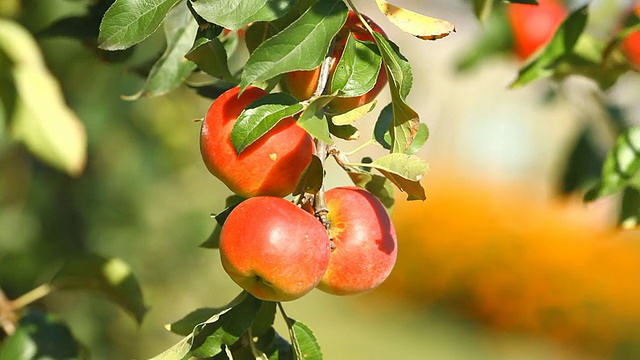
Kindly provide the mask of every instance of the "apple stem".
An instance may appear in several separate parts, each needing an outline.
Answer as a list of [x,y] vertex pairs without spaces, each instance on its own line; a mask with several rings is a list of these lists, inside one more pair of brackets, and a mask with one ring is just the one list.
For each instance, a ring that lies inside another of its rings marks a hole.
[[[319,191],[315,194],[314,199],[314,205],[315,215],[328,231],[330,224],[328,217],[329,210],[327,209],[324,193],[324,185],[322,185]],[[323,140],[316,138],[315,140],[316,150],[316,154],[320,160],[323,168],[324,169],[325,160],[327,156],[327,144]]]

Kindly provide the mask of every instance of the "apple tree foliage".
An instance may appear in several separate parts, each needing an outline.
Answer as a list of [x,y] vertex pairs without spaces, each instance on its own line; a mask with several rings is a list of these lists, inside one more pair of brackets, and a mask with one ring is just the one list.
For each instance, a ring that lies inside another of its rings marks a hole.
[[[300,126],[327,148],[327,153],[345,170],[355,185],[371,191],[391,210],[395,187],[406,193],[408,201],[427,199],[420,181],[429,166],[415,154],[425,143],[429,135],[428,127],[407,101],[413,82],[410,62],[394,41],[372,31],[373,43],[349,37],[333,79],[309,99],[301,102],[285,92],[274,91],[284,73],[327,66],[326,57],[350,9],[358,12],[358,2],[338,0],[97,0],[88,5],[85,14],[60,19],[39,34],[43,37],[61,36],[74,38],[94,47],[96,55],[109,62],[127,60],[138,45],[158,30],[164,32],[165,50],[139,71],[147,78],[141,89],[126,99],[167,95],[182,85],[193,89],[196,94],[214,99],[230,87],[258,86],[272,92],[242,112],[232,132],[232,142],[238,154],[287,116],[295,116]],[[0,133],[23,145],[36,157],[62,171],[75,176],[80,175],[86,163],[86,137],[82,123],[65,103],[55,78],[46,69],[36,42],[26,30],[10,19],[0,18]],[[281,303],[262,301],[244,291],[222,308],[199,308],[166,327],[183,339],[152,359],[173,360],[193,358],[226,359],[322,359],[321,349],[312,331],[301,322],[287,316]],[[65,324],[52,314],[30,308],[29,304],[55,291],[86,290],[101,293],[141,322],[147,309],[138,284],[125,262],[89,254],[69,260],[49,282],[12,301],[0,294],[0,359],[31,359],[37,355],[52,358],[82,358],[84,350],[71,335]],[[575,75],[593,80],[604,92],[611,88],[623,73],[638,70],[625,61],[618,47],[627,35],[640,29],[639,17],[632,14],[611,39],[601,39],[585,32],[590,4],[573,9],[544,48],[523,64],[511,86],[516,88],[546,77],[558,82]],[[584,198],[588,201],[621,192],[621,223],[636,226],[640,212],[640,127],[632,125],[621,110],[603,102],[617,139],[607,155],[595,145],[589,127],[582,132],[566,162],[562,192],[584,191],[583,183],[591,184]],[[375,102],[339,115],[324,109],[333,98],[359,96],[370,90],[381,67],[386,72],[391,103],[380,106],[374,131],[364,145],[378,145],[389,152],[375,160],[366,156],[354,162],[336,146],[335,139],[354,140],[360,136],[357,120],[376,109]],[[461,71],[471,69],[489,56],[510,50],[512,41],[501,3],[490,0],[473,0],[471,6],[485,29],[479,39],[457,63]],[[456,30],[449,22],[418,14],[381,0],[374,2],[394,25],[422,40],[437,40]],[[322,190],[324,155],[316,156],[293,196],[317,193]],[[229,212],[243,199],[236,196],[228,198],[225,210],[215,216],[216,226],[203,247],[216,249],[220,228]],[[275,331],[274,320],[280,311],[289,332],[283,337]],[[242,64],[228,60],[237,52],[242,52],[241,43],[247,50]],[[511,1],[515,3],[536,4],[533,0]]]

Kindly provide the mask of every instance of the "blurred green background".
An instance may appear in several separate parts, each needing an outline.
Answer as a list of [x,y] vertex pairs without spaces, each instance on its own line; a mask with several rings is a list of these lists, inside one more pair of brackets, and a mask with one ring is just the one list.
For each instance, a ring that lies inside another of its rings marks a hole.
[[[594,306],[609,309],[608,295],[624,303],[636,300],[639,257],[624,257],[621,253],[636,255],[638,235],[629,231],[623,241],[609,231],[616,212],[606,200],[587,208],[569,199],[558,211],[554,194],[563,157],[585,118],[581,114],[593,85],[579,80],[566,85],[572,98],[561,102],[544,103],[550,85],[542,81],[516,91],[507,89],[520,64],[507,55],[488,61],[472,73],[458,74],[454,62],[475,40],[480,27],[466,2],[431,1],[429,5],[405,0],[395,3],[455,22],[458,32],[438,42],[422,42],[393,29],[371,2],[355,2],[388,31],[412,64],[416,81],[409,99],[431,129],[431,139],[419,155],[432,165],[424,183],[431,200],[405,208],[404,197],[398,196],[397,214],[400,249],[397,272],[382,289],[354,298],[338,298],[318,292],[286,305],[288,314],[313,328],[327,359],[555,359],[638,358],[638,344],[627,339],[628,332],[615,333],[621,341],[611,341],[594,352],[582,338],[562,338],[531,325],[501,326],[492,314],[498,314],[513,301],[524,301],[522,297],[498,293],[491,315],[479,311],[480,294],[468,289],[483,282],[437,282],[438,271],[459,273],[513,275],[510,282],[525,289],[529,284],[512,269],[525,266],[534,274],[539,267],[550,273],[541,279],[543,288],[569,268],[574,269],[568,281],[589,283],[599,264],[546,266],[544,253],[571,259],[576,248],[554,246],[591,232],[604,235],[584,240],[585,249],[593,249],[593,243],[609,241],[620,249],[608,258],[614,268],[622,257],[629,265],[599,278],[606,286],[575,289],[575,297],[624,281],[626,291],[606,293]],[[70,255],[89,251],[127,261],[140,283],[150,310],[141,326],[102,297],[85,293],[55,293],[39,304],[57,313],[96,359],[140,359],[153,357],[180,339],[162,327],[196,308],[223,305],[239,292],[220,267],[217,251],[198,248],[214,227],[210,214],[222,210],[229,191],[208,173],[201,161],[198,146],[199,122],[211,101],[184,87],[164,97],[125,101],[120,96],[135,94],[144,83],[131,69],[162,49],[159,35],[137,48],[132,58],[121,64],[103,63],[93,50],[72,39],[50,38],[39,40],[48,67],[58,79],[67,102],[86,126],[88,137],[88,163],[83,175],[74,179],[35,160],[23,147],[0,136],[0,287],[12,299],[48,280]],[[34,34],[62,16],[84,13],[86,2],[63,0],[0,0],[0,12],[11,14]],[[640,90],[638,75],[625,75],[608,96],[638,121]],[[632,328],[639,324],[636,306],[602,331],[610,334],[621,322]],[[348,183],[346,177],[330,166],[329,187]],[[518,239],[519,251],[496,245],[495,239]],[[580,300],[555,306],[560,315],[586,302]],[[427,247],[432,256],[410,256],[424,250],[423,244],[438,241],[442,246]],[[465,256],[472,250],[490,254],[482,262]],[[461,239],[475,238],[487,246],[463,247]],[[442,269],[446,264],[466,262],[459,272]],[[491,189],[478,199],[468,196],[454,196],[463,190],[476,194]],[[522,258],[522,249],[535,249],[542,255]],[[360,130],[365,134],[373,121],[365,119]],[[491,208],[500,216],[480,217]],[[567,226],[566,216],[582,219]],[[609,4],[602,1],[601,14],[607,14]],[[601,323],[596,322],[571,326],[595,327]],[[449,187],[436,186],[443,178]],[[525,220],[534,225],[519,226]]]

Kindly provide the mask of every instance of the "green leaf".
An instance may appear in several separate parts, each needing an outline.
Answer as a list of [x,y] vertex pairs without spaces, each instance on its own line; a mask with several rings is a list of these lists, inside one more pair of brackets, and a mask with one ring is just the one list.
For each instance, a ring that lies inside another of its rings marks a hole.
[[56,290],[88,290],[100,293],[118,305],[133,316],[137,322],[141,322],[147,310],[140,287],[128,265],[120,259],[114,258],[109,259],[93,254],[85,254],[67,261],[50,282]]
[[420,150],[424,144],[425,144],[429,137],[429,130],[426,124],[420,123],[416,134],[412,142],[410,147],[407,149],[406,154],[413,154]]
[[377,103],[377,100],[372,101],[372,102],[362,105],[344,113],[332,116],[332,121],[334,125],[339,126],[347,125],[351,125],[363,117],[374,109]]
[[142,41],[156,31],[169,12],[180,0],[116,0],[113,4],[106,12],[100,26],[100,30],[98,38],[99,47],[106,50],[121,50],[132,46]]
[[394,187],[392,182],[384,176],[376,175],[366,171],[347,171],[348,175],[354,184],[359,187],[367,190],[370,192],[380,200],[388,211],[391,211],[395,202],[394,191]]
[[259,337],[264,335],[268,333],[275,321],[276,311],[276,303],[269,301],[262,301],[258,312],[251,326],[252,331],[252,335]]
[[245,33],[245,41],[247,49],[250,54],[261,44],[269,38],[277,33],[277,30],[273,27],[271,22],[255,22],[248,27]]
[[333,141],[330,136],[328,120],[323,109],[329,102],[335,98],[333,95],[323,95],[313,100],[307,107],[300,116],[297,122],[298,126],[306,130],[310,135],[319,139],[329,144],[333,144]]
[[29,330],[19,326],[12,335],[4,339],[0,346],[0,360],[33,360],[37,353],[37,346],[34,340],[30,337]]
[[0,62],[4,56],[5,60],[0,71],[0,86],[11,91],[2,93],[2,100],[10,127],[10,133],[13,138],[24,143],[33,154],[47,163],[74,176],[78,176],[85,167],[87,141],[84,127],[75,114],[66,105],[59,85],[54,77],[46,68],[37,44],[28,32],[15,22],[0,18]]
[[379,171],[400,189],[408,194],[408,200],[425,200],[426,196],[423,188],[419,182],[424,174],[428,171],[428,165],[421,159],[414,155],[396,153],[392,153],[378,158],[369,164],[358,164],[361,166],[374,168]]
[[600,180],[596,186],[589,190],[585,195],[585,201],[593,201],[600,197],[611,195],[620,192],[626,187],[631,186],[640,189],[640,127],[636,126],[629,129],[618,136],[615,146],[608,153],[603,166]]
[[390,40],[386,39],[383,35],[376,32],[371,33],[375,40],[383,60],[383,64],[389,76],[390,84],[393,84],[395,88],[392,92],[392,97],[394,94],[401,99],[405,100],[411,90],[413,82],[413,77],[411,67],[409,62],[401,53],[398,46]]
[[231,30],[237,30],[255,21],[269,21],[277,19],[284,15],[292,6],[296,2],[292,0],[207,0],[190,0],[195,11],[206,20],[210,22],[224,27]]
[[263,349],[268,356],[269,360],[293,360],[293,349],[290,343],[271,328],[267,334],[259,338],[258,346]]
[[223,351],[223,345],[228,346],[236,342],[249,328],[255,319],[261,307],[262,302],[244,291],[237,299],[236,303],[230,308],[219,314],[215,315],[211,318],[203,323],[196,326],[193,332],[194,339],[190,353],[192,356],[201,357],[211,357],[216,355]]
[[405,101],[406,97],[411,89],[413,79],[411,69],[407,60],[401,55],[397,46],[380,34],[373,32],[374,37],[382,55],[383,62],[389,78],[389,85],[392,102],[392,121],[389,129],[391,136],[391,151],[394,153],[406,153],[410,147],[417,133],[419,127],[420,121],[419,115]]
[[573,48],[572,52],[561,58],[556,67],[554,74],[554,78],[562,78],[572,75],[580,75],[591,79],[596,82],[602,90],[606,90],[615,84],[620,76],[628,72],[630,68],[627,60],[620,52],[611,54],[607,43],[603,39],[587,34],[582,34]]
[[212,309],[200,309],[191,313],[184,318],[166,327],[171,331],[181,334],[189,333],[186,337],[164,352],[150,360],[180,360],[193,357],[202,358],[209,358],[221,353],[224,347],[236,342],[242,334],[244,334],[251,325],[260,310],[262,302],[244,291],[228,304],[220,308]]
[[[391,126],[393,120],[392,116],[393,112],[392,104],[388,104],[381,112],[375,125],[374,130],[374,138],[384,149],[391,149],[391,137],[389,129]],[[420,150],[427,140],[429,136],[429,130],[425,123],[419,123],[418,130],[412,142],[410,147],[406,150],[406,154],[412,154]]]
[[73,336],[68,326],[52,314],[36,309],[29,309],[27,313],[21,318],[14,334],[7,338],[0,349],[0,360],[21,360],[44,359],[78,359],[85,358],[81,347]]
[[322,355],[320,347],[311,329],[304,324],[291,318],[288,318],[288,325],[290,332],[293,347],[296,359],[301,360],[303,359],[308,360],[322,360]]
[[[467,46],[461,55],[456,58],[456,70],[462,72],[471,70],[475,68],[492,55],[505,54],[511,54],[513,50],[513,35],[510,24],[505,11],[492,11],[487,19],[483,24],[481,32],[476,37],[472,43]],[[487,1],[488,4],[493,3],[493,1]]]
[[640,223],[640,190],[633,188],[625,188],[623,193],[620,211],[619,219],[619,223],[623,229],[633,229],[638,227]]
[[382,59],[377,48],[374,43],[359,41],[350,35],[346,43],[342,54],[332,77],[330,87],[330,93],[338,92],[338,97],[355,97],[363,95],[370,91],[376,84],[382,64]]
[[290,95],[285,93],[273,93],[262,97],[250,104],[238,117],[231,132],[231,141],[238,155],[248,147],[274,127],[283,119],[293,116],[303,109],[303,105],[299,103],[297,99]]
[[214,316],[224,311],[229,309],[229,307],[225,307],[221,308],[200,308],[195,310],[191,312],[181,319],[171,324],[165,325],[165,328],[173,333],[180,335],[187,336],[192,333],[195,327],[200,324],[205,322],[210,319]]
[[19,322],[19,328],[25,329],[28,335],[35,345],[37,350],[36,359],[78,359],[83,358],[81,348],[76,340],[73,336],[68,326],[54,315],[40,310],[35,310],[31,309]]
[[232,195],[226,198],[226,208],[221,212],[216,215],[211,215],[216,221],[216,223],[212,233],[206,241],[200,245],[200,247],[212,249],[218,249],[219,247],[220,234],[224,223],[226,219],[233,209],[243,201],[246,199],[237,195]]
[[476,16],[480,21],[484,22],[489,16],[492,12],[493,6],[493,0],[473,0],[474,14],[475,12]]
[[393,107],[392,103],[388,103],[381,111],[375,124],[373,134],[376,141],[385,149],[390,150],[391,148],[391,139],[390,130],[393,119]]
[[299,182],[296,189],[293,193],[294,197],[303,193],[315,194],[319,192],[322,187],[323,183],[324,173],[324,169],[320,158],[313,154],[310,164],[308,165]]
[[211,32],[211,28],[203,30],[199,29],[193,47],[187,53],[185,57],[194,63],[203,71],[216,78],[222,79],[232,83],[237,81],[230,72],[227,63],[228,58],[226,50],[222,42],[217,36],[221,30]]
[[197,66],[195,63],[185,60],[184,56],[190,49],[194,41],[198,28],[197,24],[189,12],[186,8],[181,7],[173,10],[169,13],[164,24],[164,28],[167,40],[167,47],[159,60],[154,64],[146,81],[140,92],[127,98],[130,100],[134,100],[144,95],[149,96],[160,96],[168,93],[178,87]]
[[351,141],[352,140],[356,140],[360,138],[360,133],[358,129],[352,125],[342,125],[340,126],[336,125],[331,121],[329,121],[329,130],[331,134],[338,138]]
[[512,88],[517,88],[537,79],[550,76],[554,74],[555,66],[558,62],[571,55],[574,48],[583,32],[588,19],[588,4],[573,11],[563,22],[556,31],[553,37],[550,41],[534,60],[526,64],[520,71],[516,79],[511,85]]
[[193,340],[193,336],[189,335],[162,353],[148,360],[183,360],[188,353],[191,348]]
[[605,159],[605,155],[596,142],[594,137],[595,135],[591,127],[585,126],[577,137],[573,144],[564,164],[561,175],[560,192],[564,194],[580,191],[591,185],[599,179],[601,170]]
[[297,20],[284,30],[266,40],[253,51],[246,64],[242,73],[240,85],[243,89],[253,83],[270,79],[278,75],[297,70],[311,70],[320,66],[328,51],[331,41],[345,23],[347,16],[347,6],[340,0],[319,0]]

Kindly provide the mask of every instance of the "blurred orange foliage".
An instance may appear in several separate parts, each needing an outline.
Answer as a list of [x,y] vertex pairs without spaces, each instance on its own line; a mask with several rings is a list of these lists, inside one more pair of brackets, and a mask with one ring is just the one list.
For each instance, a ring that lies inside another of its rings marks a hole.
[[619,355],[640,346],[640,233],[636,231],[614,231],[612,224],[580,202],[571,200],[543,200],[544,196],[532,187],[514,186],[472,179],[462,175],[441,179],[425,179],[424,184],[429,196],[426,202],[398,201],[393,214],[399,241],[398,262],[390,277],[381,289],[427,305],[436,303],[483,322],[498,330],[534,333],[603,356]]

